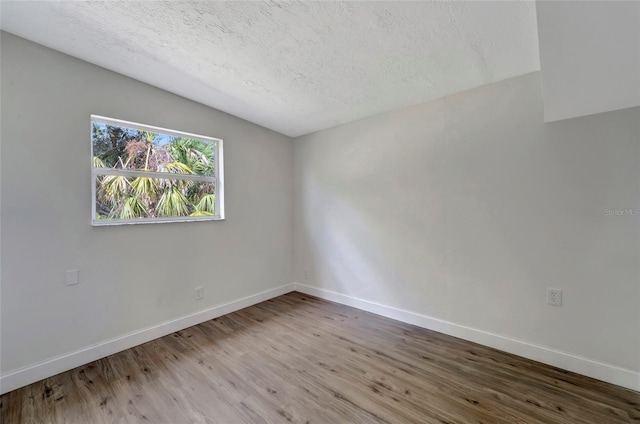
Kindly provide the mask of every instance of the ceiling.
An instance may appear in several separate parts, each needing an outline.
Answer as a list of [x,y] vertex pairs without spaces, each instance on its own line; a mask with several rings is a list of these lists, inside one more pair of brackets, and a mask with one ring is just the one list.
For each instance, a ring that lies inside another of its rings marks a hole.
[[361,2],[331,1],[316,2],[172,1],[94,2],[18,1],[1,2],[1,29],[84,60],[294,137],[391,110],[419,103],[540,69],[535,5],[533,1],[490,2],[486,1]]

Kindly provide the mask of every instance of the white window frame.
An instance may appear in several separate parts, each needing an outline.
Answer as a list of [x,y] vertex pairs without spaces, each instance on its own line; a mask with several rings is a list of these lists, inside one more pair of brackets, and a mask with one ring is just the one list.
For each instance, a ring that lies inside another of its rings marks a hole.
[[[215,163],[214,168],[214,176],[206,176],[158,172],[153,172],[108,168],[95,168],[91,160],[91,171],[92,211],[91,226],[100,226],[140,224],[225,220],[224,207],[224,178],[223,143],[222,139],[205,136],[159,127],[91,114],[90,126],[91,159],[93,157],[93,123],[96,122],[108,125],[130,128],[142,131],[146,131],[199,140],[213,143]],[[96,219],[96,178],[103,175],[114,175],[130,177],[146,177],[167,179],[191,180],[213,182],[215,189],[215,215],[209,216],[164,217],[125,219]]]

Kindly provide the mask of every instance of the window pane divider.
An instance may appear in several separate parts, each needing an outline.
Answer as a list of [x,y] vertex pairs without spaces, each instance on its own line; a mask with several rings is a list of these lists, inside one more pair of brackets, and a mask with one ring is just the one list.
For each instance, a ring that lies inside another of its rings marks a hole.
[[92,172],[93,176],[112,175],[130,177],[141,177],[163,179],[172,179],[198,181],[210,182],[215,183],[216,181],[216,177],[193,174],[187,174],[163,172],[142,171],[112,168],[92,168]]

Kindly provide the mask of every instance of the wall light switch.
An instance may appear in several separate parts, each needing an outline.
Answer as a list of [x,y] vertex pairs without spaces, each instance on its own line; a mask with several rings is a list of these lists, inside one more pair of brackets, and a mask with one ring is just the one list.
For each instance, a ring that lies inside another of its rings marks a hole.
[[68,286],[75,285],[79,284],[79,271],[76,269],[72,270],[67,270],[66,273],[66,285]]

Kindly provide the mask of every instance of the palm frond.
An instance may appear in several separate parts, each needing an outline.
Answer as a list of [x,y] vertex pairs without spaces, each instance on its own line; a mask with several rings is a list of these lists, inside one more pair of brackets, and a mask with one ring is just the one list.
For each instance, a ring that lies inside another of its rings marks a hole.
[[214,213],[206,211],[198,210],[196,210],[189,215],[190,216],[213,216],[214,214]]
[[175,138],[171,143],[171,155],[175,160],[188,166],[195,174],[202,175],[214,175],[214,157],[215,147],[214,143],[207,142],[199,140],[184,138]]
[[160,197],[156,206],[156,211],[158,216],[185,216],[189,215],[189,203],[187,199],[178,188],[174,186],[165,190]]
[[166,171],[170,173],[183,174],[194,174],[193,170],[186,164],[176,161],[172,161],[174,162],[166,163],[165,165]]
[[156,199],[157,195],[158,187],[155,179],[147,177],[136,177],[131,183],[131,189],[137,198],[144,199],[148,202]]
[[206,212],[213,214],[215,213],[215,194],[205,194],[195,206],[197,211]]
[[93,159],[92,163],[94,168],[104,168],[106,167],[104,162],[101,158],[94,156]]
[[98,192],[99,198],[112,204],[116,203],[128,193],[129,182],[125,176],[105,175],[99,182]]
[[138,197],[130,196],[132,197],[127,197],[120,211],[120,219],[130,219],[143,217],[147,216],[147,211],[142,201]]

